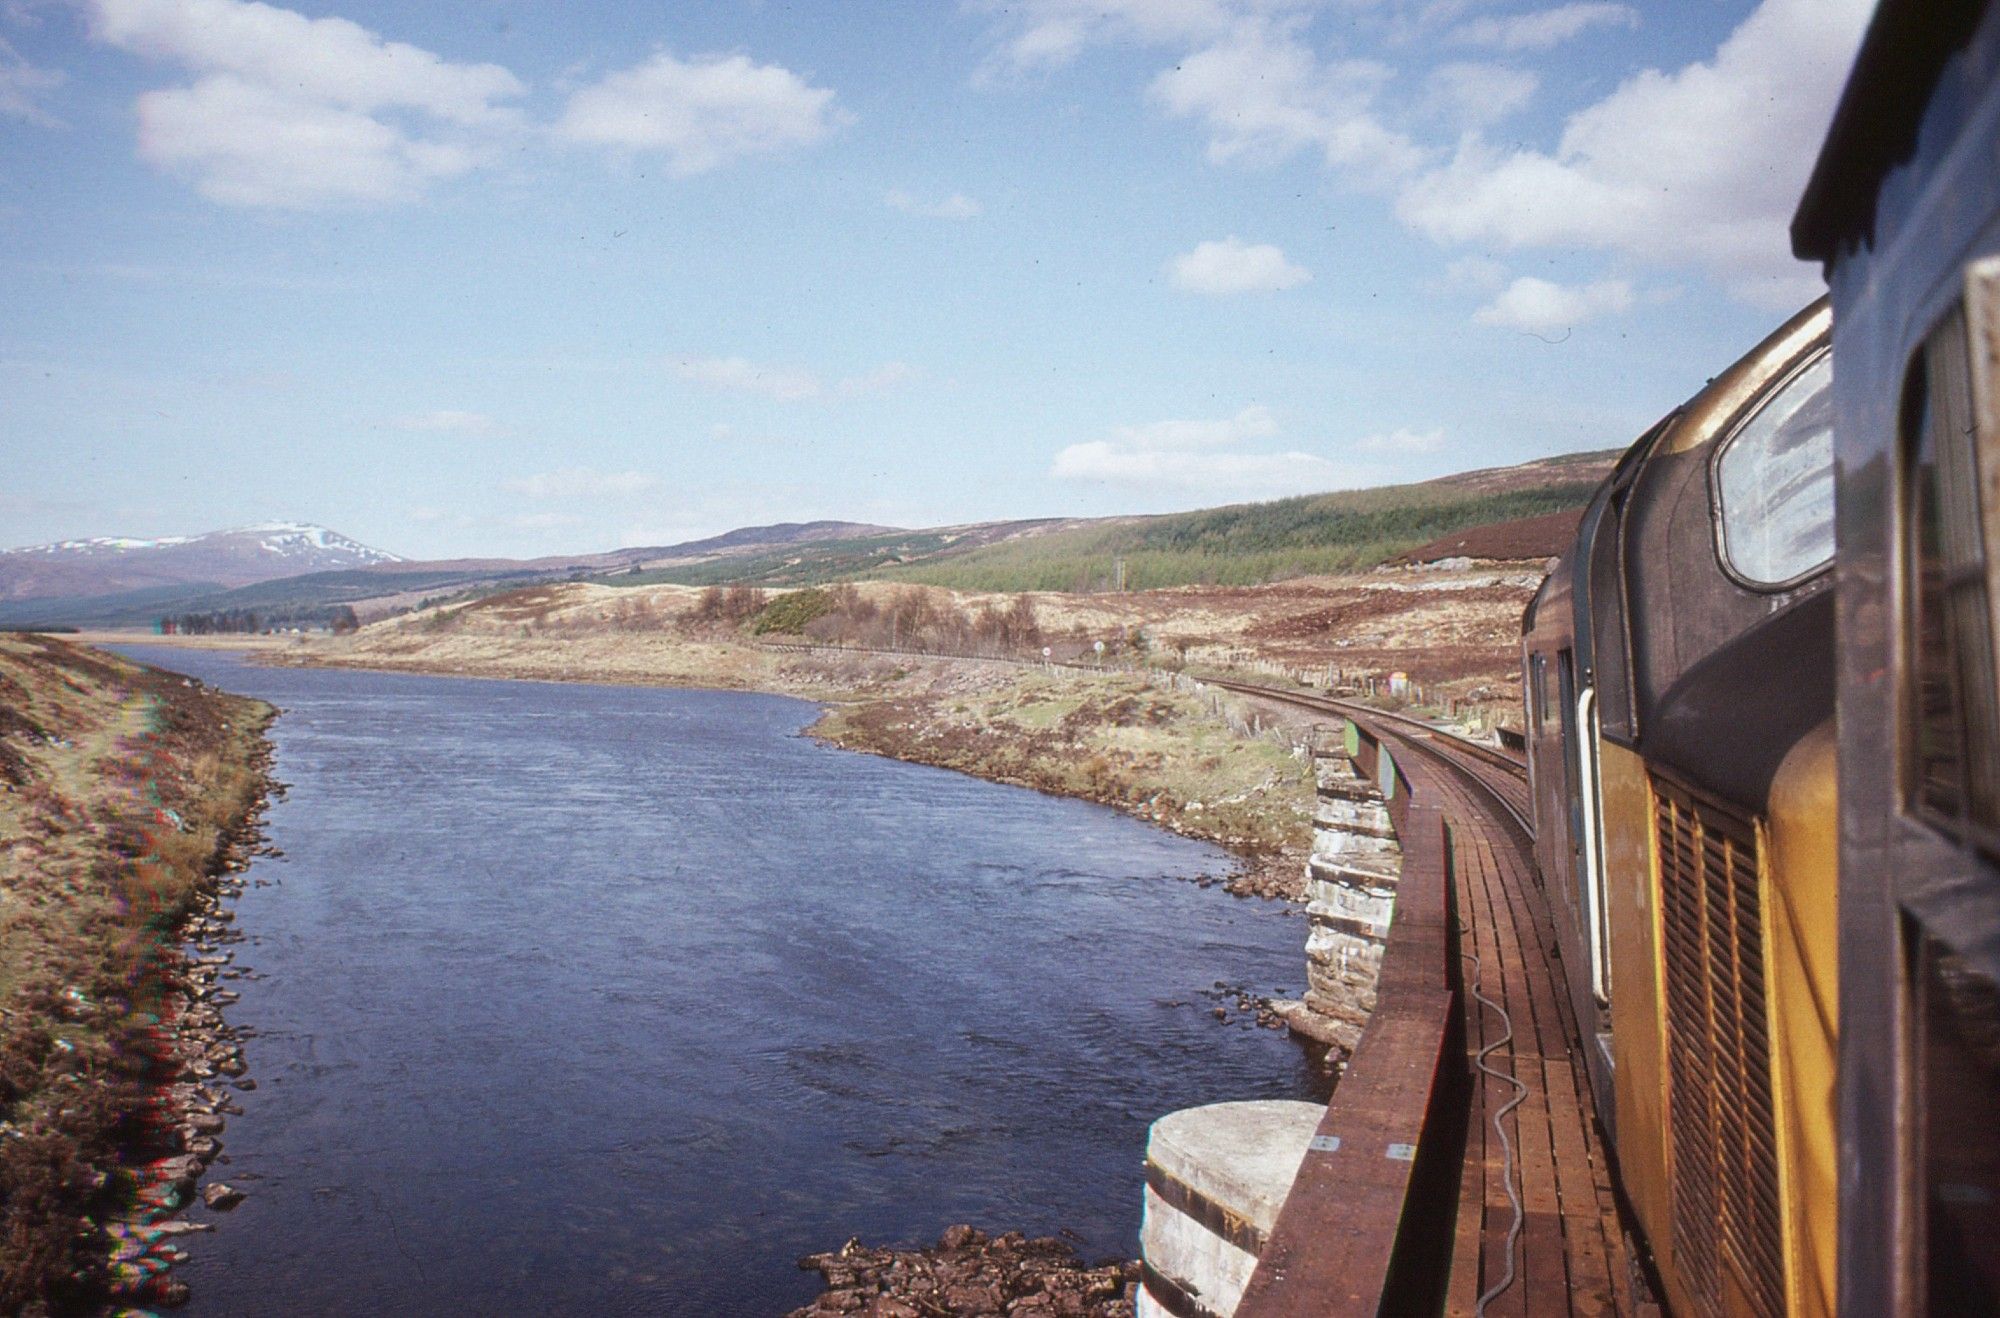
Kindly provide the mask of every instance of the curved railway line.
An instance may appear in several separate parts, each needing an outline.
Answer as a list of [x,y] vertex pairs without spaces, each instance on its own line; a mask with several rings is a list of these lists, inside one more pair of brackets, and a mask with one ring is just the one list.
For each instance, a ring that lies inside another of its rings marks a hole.
[[1285,1318],[1306,1314],[1631,1314],[1649,1311],[1592,1105],[1579,1030],[1563,988],[1556,932],[1534,857],[1528,767],[1523,759],[1409,717],[1328,696],[1210,678],[1224,690],[1349,719],[1360,733],[1362,767],[1387,784],[1406,858],[1373,1014],[1328,1109],[1238,1313],[1243,1318]]
[[1528,807],[1530,789],[1526,759],[1496,747],[1488,746],[1416,718],[1351,701],[1230,679],[1204,678],[1205,683],[1255,698],[1271,700],[1318,712],[1326,712],[1380,726],[1392,737],[1419,751],[1446,760],[1485,791],[1519,829],[1524,840],[1531,841],[1534,833]]

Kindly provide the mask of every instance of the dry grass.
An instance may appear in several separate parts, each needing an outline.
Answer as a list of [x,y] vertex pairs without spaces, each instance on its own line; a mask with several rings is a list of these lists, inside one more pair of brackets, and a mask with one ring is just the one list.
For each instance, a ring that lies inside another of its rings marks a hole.
[[[973,620],[1028,599],[1044,642],[1060,657],[1091,655],[1100,640],[1113,655],[1142,651],[1151,661],[1222,667],[1273,663],[1321,670],[1330,664],[1355,673],[1404,671],[1429,687],[1504,685],[1516,679],[1519,618],[1541,575],[1538,564],[1477,564],[1463,569],[1385,569],[1350,575],[1304,578],[1262,587],[1185,587],[1130,593],[1009,595],[880,582],[846,584],[865,608],[885,615],[898,609]],[[686,680],[714,667],[720,685],[762,682],[754,667],[701,646],[740,648],[749,638],[736,622],[703,615],[699,589],[664,585],[628,588],[575,583],[535,587],[371,625],[352,638],[315,637],[293,648],[310,663],[379,659],[396,666],[418,655],[478,669],[535,648],[542,674],[562,667],[558,652],[587,657],[592,671],[609,662],[623,680]],[[497,646],[500,641],[548,641],[554,648]]]
[[1131,674],[1048,673],[1025,669],[978,690],[926,692],[834,708],[813,731],[843,746],[969,772],[982,777],[1111,804],[1186,834],[1215,841],[1251,858],[1299,854],[1310,841],[1312,787],[1306,763],[1271,741],[1239,736],[1203,701]]
[[103,1242],[86,1227],[117,1206],[122,1179],[111,1176],[120,1146],[133,1134],[163,1060],[154,1028],[160,1003],[159,957],[228,835],[251,816],[261,789],[261,732],[271,710],[114,657],[41,637],[0,636],[0,697],[9,713],[0,724],[0,758],[13,770],[0,784],[0,1062],[0,1312],[77,1309],[91,1302],[105,1260]]

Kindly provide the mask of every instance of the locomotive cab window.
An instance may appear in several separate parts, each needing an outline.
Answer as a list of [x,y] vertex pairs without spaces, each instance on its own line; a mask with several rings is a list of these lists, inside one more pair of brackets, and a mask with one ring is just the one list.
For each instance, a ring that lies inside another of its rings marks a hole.
[[1831,355],[1823,353],[1793,374],[1720,448],[1714,467],[1715,500],[1722,561],[1746,585],[1775,589],[1795,583],[1830,563],[1834,547],[1834,483],[1832,441]]
[[1903,401],[1904,569],[1909,610],[1905,734],[1906,793],[1913,812],[1949,833],[2000,851],[2000,716],[1987,555],[1981,510],[1980,465],[1995,463],[1992,437],[1981,438],[1975,421],[1966,315],[1959,309],[1931,333],[1912,365]]

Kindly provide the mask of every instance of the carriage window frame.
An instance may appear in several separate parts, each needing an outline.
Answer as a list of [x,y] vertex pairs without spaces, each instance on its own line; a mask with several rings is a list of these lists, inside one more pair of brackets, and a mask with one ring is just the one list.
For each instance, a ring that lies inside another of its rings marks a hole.
[[[1899,404],[1895,454],[1897,486],[1896,569],[1901,598],[1898,614],[1901,716],[1898,732],[1902,812],[1945,837],[2000,855],[2000,784],[1988,770],[1982,783],[1976,747],[2000,742],[2000,695],[1995,692],[2000,637],[1993,624],[1992,574],[1996,550],[1983,529],[1996,510],[1983,508],[1981,472],[2000,457],[2000,442],[1988,420],[1992,382],[1980,378],[1973,346],[1981,334],[1971,320],[1977,297],[1953,304],[1924,336],[1908,360]],[[1961,463],[1956,484],[1923,475],[1926,452],[1933,472],[1945,456]],[[1956,771],[1952,782],[1926,773],[1927,757],[1943,757]],[[1963,410],[1941,419],[1933,398],[1940,379],[1952,396],[1946,404]],[[1921,502],[1926,478],[1957,503]],[[1943,718],[1927,710],[1925,691],[1947,703]],[[1965,452],[1946,455],[1936,441],[1962,439]],[[1948,519],[1956,516],[1959,544],[1944,545]],[[1927,528],[1937,533],[1934,551],[1924,537]],[[1969,609],[1960,593],[1973,596]],[[1943,728],[1943,739],[1928,735]]]
[[[1711,517],[1717,558],[1726,576],[1740,586],[1761,593],[1782,593],[1829,571],[1835,558],[1832,542],[1834,507],[1830,497],[1827,507],[1828,549],[1826,556],[1783,580],[1769,580],[1750,573],[1737,564],[1730,551],[1729,528],[1730,511],[1724,498],[1723,466],[1760,419],[1808,373],[1822,366],[1831,367],[1831,346],[1823,343],[1786,371],[1782,378],[1762,393],[1745,414],[1734,422],[1725,438],[1717,444],[1708,465]],[[1826,479],[1830,492],[1834,478],[1831,428],[1828,429]]]

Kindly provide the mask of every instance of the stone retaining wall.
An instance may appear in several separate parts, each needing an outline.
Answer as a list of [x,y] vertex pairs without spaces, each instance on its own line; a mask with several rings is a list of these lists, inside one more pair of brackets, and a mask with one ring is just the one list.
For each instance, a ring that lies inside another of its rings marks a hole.
[[1402,856],[1386,801],[1374,782],[1359,770],[1344,748],[1317,748],[1314,752],[1317,788],[1314,846],[1307,862],[1308,936],[1306,947],[1308,986],[1303,1002],[1274,1004],[1294,1031],[1351,1052],[1375,1004],[1377,979],[1393,913]]

